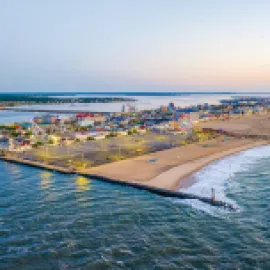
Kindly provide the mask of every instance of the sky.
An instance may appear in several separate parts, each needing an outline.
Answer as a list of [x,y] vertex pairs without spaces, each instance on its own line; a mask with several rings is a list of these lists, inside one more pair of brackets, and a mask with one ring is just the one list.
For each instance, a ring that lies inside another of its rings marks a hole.
[[251,91],[270,91],[270,0],[99,0],[0,0],[0,92],[55,91]]

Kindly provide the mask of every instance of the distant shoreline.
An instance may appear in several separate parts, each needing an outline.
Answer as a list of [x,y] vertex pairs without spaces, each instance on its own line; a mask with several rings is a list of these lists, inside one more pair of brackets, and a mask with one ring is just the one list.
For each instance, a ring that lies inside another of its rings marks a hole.
[[116,96],[80,96],[82,97],[76,95],[72,96],[64,96],[66,95],[60,96],[48,95],[36,93],[28,94],[21,93],[16,95],[11,93],[2,93],[0,96],[0,105],[3,109],[7,107],[10,108],[27,105],[27,106],[36,105],[48,105],[71,104],[89,104],[102,103],[107,104],[111,103],[128,102],[135,102],[136,99],[126,96],[120,96],[122,97]]
[[[99,112],[95,112],[91,110],[64,110],[46,109],[36,109],[20,108],[16,107],[12,108],[8,107],[10,108],[3,107],[5,108],[0,108],[0,110],[5,111],[23,112],[39,112],[50,113],[67,114],[85,113],[90,113],[88,112],[95,113],[101,113]],[[112,112],[105,112],[104,110],[103,114],[108,114]],[[60,105],[58,104],[49,104],[52,105]]]

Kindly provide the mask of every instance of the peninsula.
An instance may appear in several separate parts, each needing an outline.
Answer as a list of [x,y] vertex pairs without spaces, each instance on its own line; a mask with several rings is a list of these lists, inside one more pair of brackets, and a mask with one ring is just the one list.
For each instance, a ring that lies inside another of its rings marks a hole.
[[51,95],[45,95],[33,93],[21,94],[0,94],[0,106],[3,109],[7,109],[4,107],[10,107],[9,110],[12,110],[12,107],[23,105],[30,105],[53,104],[57,104],[90,103],[102,103],[125,102],[132,102],[136,99],[129,97],[119,97],[115,96],[111,97],[91,96],[84,96],[82,97],[74,95],[75,96],[67,96],[59,94],[59,96]]

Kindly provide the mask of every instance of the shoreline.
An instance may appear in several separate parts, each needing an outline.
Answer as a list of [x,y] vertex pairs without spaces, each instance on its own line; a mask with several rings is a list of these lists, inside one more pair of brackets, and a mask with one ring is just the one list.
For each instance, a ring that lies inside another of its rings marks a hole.
[[[124,182],[130,182],[137,183],[153,187],[160,188],[172,191],[176,191],[180,188],[190,186],[192,183],[191,179],[186,179],[188,178],[197,171],[215,161],[234,154],[253,148],[269,144],[269,141],[263,140],[254,142],[253,140],[247,139],[231,139],[227,142],[218,142],[218,138],[210,141],[212,144],[214,141],[217,145],[207,149],[202,147],[200,144],[194,144],[156,152],[151,154],[124,160],[102,165],[85,170],[83,173],[99,175],[113,179],[117,179]],[[157,162],[153,163],[148,162],[152,159],[157,159]]]
[[159,151],[148,154],[113,162],[82,170],[79,169],[75,170],[67,167],[59,166],[29,159],[24,159],[19,157],[5,156],[0,157],[2,160],[50,170],[66,174],[79,174],[91,177],[105,178],[114,181],[129,184],[136,184],[155,188],[159,188],[170,191],[177,191],[182,188],[186,188],[195,183],[191,176],[198,171],[209,164],[226,157],[253,148],[270,144],[268,140],[263,140],[255,141],[248,139],[239,139],[231,138],[227,141],[220,137],[207,141],[208,144],[215,143],[216,145],[205,149],[202,144],[195,143],[187,145]]
[[0,160],[8,162],[37,168],[65,174],[70,174],[87,177],[91,177],[96,178],[96,180],[119,185],[135,188],[140,190],[144,190],[151,193],[165,197],[171,198],[186,199],[196,199],[213,206],[222,207],[231,211],[235,211],[236,209],[232,204],[222,201],[218,200],[214,200],[210,198],[202,196],[174,191],[164,189],[141,184],[132,182],[126,182],[97,175],[93,175],[80,172],[75,172],[67,170],[63,168],[57,167],[50,165],[32,161],[24,160],[16,158],[11,158],[0,156]]
[[178,166],[160,175],[152,180],[154,181],[160,178],[163,180],[163,178],[172,177],[177,177],[178,181],[177,179],[172,187],[172,190],[178,191],[182,188],[186,188],[191,186],[197,182],[190,178],[197,172],[211,164],[217,161],[230,156],[255,148],[262,146],[265,146],[269,144],[268,142],[262,142],[258,142],[248,145],[223,152],[219,153],[206,157],[197,159]]
[[[59,110],[55,109],[36,109],[18,108],[2,108],[0,111],[5,111],[22,112],[34,112],[47,113],[64,114],[70,114],[87,113],[99,113],[101,112],[96,112],[91,110],[77,110],[63,109]],[[109,114],[114,112],[102,112],[104,114]],[[48,105],[52,105],[54,104],[50,104]],[[60,104],[56,104],[54,105],[58,105]],[[103,103],[106,104],[108,103]],[[91,104],[90,102],[89,104]],[[93,104],[95,104],[94,102]]]
[[[172,149],[160,151],[152,154],[115,162],[108,164],[99,166],[89,170],[81,170],[73,171],[67,168],[47,164],[35,161],[21,159],[16,157],[0,157],[1,160],[9,162],[57,172],[61,173],[95,178],[98,180],[106,182],[139,189],[143,190],[166,197],[170,197],[184,199],[196,199],[214,206],[223,207],[227,208],[231,210],[235,210],[233,206],[225,202],[217,200],[213,200],[208,197],[185,193],[181,191],[181,187],[191,186],[194,182],[190,178],[191,175],[213,162],[231,155],[253,148],[268,145],[270,141],[254,141],[247,143],[247,140],[236,140],[238,147],[232,147],[228,150],[220,151],[190,160],[188,160],[177,166],[173,166],[163,171],[157,170],[159,173],[156,177],[140,181],[132,179],[128,179],[131,172],[126,168],[125,164],[130,163],[134,165],[135,162],[158,154],[168,156],[174,151],[179,150],[179,147]],[[105,169],[109,166],[114,167],[118,170],[119,166],[123,168],[118,176]],[[199,147],[196,144],[192,144],[185,147],[186,151],[190,151],[193,148]],[[148,166],[155,165],[144,162],[146,171]],[[123,178],[121,172],[124,173],[125,178]],[[228,143],[224,145],[228,148]],[[138,165],[142,168],[141,164]]]

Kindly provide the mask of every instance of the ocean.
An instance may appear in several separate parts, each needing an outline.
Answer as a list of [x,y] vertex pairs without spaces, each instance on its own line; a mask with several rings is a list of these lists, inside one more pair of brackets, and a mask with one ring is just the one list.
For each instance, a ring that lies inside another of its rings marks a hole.
[[[217,199],[232,203],[238,210],[233,212],[210,206],[196,200],[169,199],[140,190],[111,184],[92,179],[62,174],[0,161],[0,269],[212,269],[270,269],[270,146],[263,146],[234,155],[215,162],[192,175],[195,184],[181,191],[210,197],[211,188],[215,189]],[[230,98],[234,93],[217,93],[211,96],[197,93],[193,94],[149,95],[137,94],[137,107],[142,108],[152,108],[174,101],[178,107],[207,102],[214,103],[223,98]],[[32,117],[38,113],[0,111],[0,123],[31,121]],[[79,104],[72,106],[64,104],[68,108],[80,109],[86,107],[104,108],[104,104]],[[106,108],[117,112],[122,104],[106,104]],[[82,92],[75,95],[84,95]]]
[[0,161],[0,269],[204,269],[270,269],[270,146],[261,146],[220,160],[209,165],[195,174],[196,183],[185,191],[192,193],[209,195],[212,187],[216,189],[216,197],[230,202],[237,206],[237,211],[232,212],[210,206],[194,200],[169,199],[144,191],[72,175],[67,175]]

